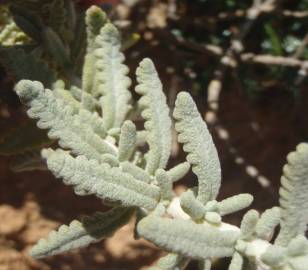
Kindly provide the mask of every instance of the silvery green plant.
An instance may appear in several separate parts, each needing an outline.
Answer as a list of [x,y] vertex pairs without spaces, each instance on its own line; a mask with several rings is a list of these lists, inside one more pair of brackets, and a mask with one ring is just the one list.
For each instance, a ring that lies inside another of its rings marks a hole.
[[[308,218],[308,144],[302,143],[288,156],[281,180],[280,197],[280,206],[269,209],[260,215],[256,210],[250,210],[245,214],[239,227],[223,222],[223,217],[248,207],[254,201],[251,194],[239,194],[220,201],[216,200],[221,184],[221,169],[216,149],[206,125],[190,95],[185,92],[178,93],[173,114],[178,140],[187,154],[186,161],[170,169],[166,169],[171,149],[172,122],[160,80],[151,59],[143,59],[136,71],[138,85],[134,89],[141,97],[137,103],[144,121],[144,129],[139,131],[127,115],[133,106],[129,89],[131,82],[127,75],[129,70],[124,64],[119,33],[98,7],[91,7],[86,13],[87,37],[87,50],[83,69],[82,86],[74,85],[67,90],[63,81],[56,81],[50,91],[37,81],[21,80],[15,89],[22,102],[29,108],[27,112],[30,118],[37,119],[37,127],[47,129],[49,138],[58,141],[59,149],[42,149],[42,156],[46,161],[48,169],[66,184],[71,186],[79,196],[93,194],[112,207],[110,211],[94,214],[80,221],[74,220],[68,226],[63,225],[56,231],[52,231],[47,238],[39,241],[32,249],[31,256],[38,258],[58,254],[69,250],[83,247],[110,236],[136,215],[136,237],[143,237],[169,253],[158,261],[150,270],[173,270],[185,269],[190,260],[199,260],[199,270],[210,270],[213,262],[220,258],[231,257],[229,270],[253,269],[262,270],[305,270],[308,264],[308,242],[305,236]],[[198,180],[198,185],[177,196],[173,191],[172,184],[184,177],[191,167]],[[275,228],[280,227],[277,237],[273,238]]]

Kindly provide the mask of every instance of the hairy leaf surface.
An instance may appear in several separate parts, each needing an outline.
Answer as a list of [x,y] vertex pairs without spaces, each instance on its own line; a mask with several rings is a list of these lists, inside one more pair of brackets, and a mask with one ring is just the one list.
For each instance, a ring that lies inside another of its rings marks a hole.
[[190,258],[201,259],[205,259],[213,257],[223,257],[232,256],[234,249],[234,245],[239,236],[239,232],[229,231],[220,231],[213,227],[207,226],[203,224],[197,224],[189,220],[174,219],[164,218],[152,215],[145,218],[140,221],[137,228],[139,234],[148,240],[154,243],[158,246],[169,251],[181,254]]
[[72,185],[75,191],[80,195],[93,194],[100,198],[113,202],[119,202],[124,206],[137,206],[152,209],[156,206],[159,198],[159,188],[137,180],[133,178],[130,174],[122,172],[120,168],[116,167],[111,168],[109,164],[104,163],[100,164],[95,160],[89,160],[84,156],[73,157],[65,151],[59,149],[56,151],[49,149],[43,151],[43,155],[47,160],[48,167],[57,178],[61,177],[66,185]]
[[288,162],[283,169],[283,175],[281,178],[281,187],[279,191],[280,197],[281,216],[280,231],[275,243],[279,245],[286,246],[290,241],[293,238],[300,234],[305,234],[307,228],[308,218],[308,202],[307,198],[308,190],[308,143],[300,143],[297,147],[295,152],[290,153],[287,157]]
[[165,168],[169,158],[171,150],[171,120],[169,116],[169,109],[166,102],[166,98],[163,92],[161,81],[160,81],[156,70],[153,63],[150,59],[145,59],[140,63],[136,72],[137,76],[138,85],[135,90],[139,94],[143,96],[139,99],[139,104],[142,110],[142,116],[146,121],[144,125],[147,132],[147,141],[149,145],[149,151],[147,154],[147,162],[146,169],[152,176],[157,168]]
[[48,236],[47,239],[42,239],[32,248],[31,253],[32,257],[39,258],[57,254],[74,249],[84,247],[90,244],[110,236],[119,228],[128,222],[133,212],[133,208],[124,208],[118,207],[106,212],[97,212],[92,216],[84,218],[81,222],[75,220],[71,222],[69,226],[63,225],[56,231],[52,231]]
[[198,191],[198,198],[201,202],[205,203],[211,200],[214,200],[218,194],[221,182],[221,170],[217,152],[211,136],[204,121],[201,117],[193,100],[189,94],[182,91],[177,97],[174,113],[174,117],[177,121],[175,127],[179,134],[178,141],[184,144],[183,148],[188,154],[187,159],[192,165],[193,172],[197,175],[199,184]]

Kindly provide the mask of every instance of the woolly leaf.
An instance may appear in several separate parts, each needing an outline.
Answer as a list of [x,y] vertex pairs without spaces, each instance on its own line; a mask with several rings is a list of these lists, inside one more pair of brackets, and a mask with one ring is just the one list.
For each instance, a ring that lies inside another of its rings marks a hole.
[[7,70],[13,77],[17,81],[22,79],[37,80],[43,82],[46,86],[50,87],[56,79],[56,75],[54,71],[50,70],[48,66],[42,61],[40,59],[29,53],[25,53],[22,49],[18,49],[13,47],[4,48],[6,47],[0,47],[0,61]]
[[122,172],[126,172],[130,174],[136,179],[140,181],[143,181],[147,183],[150,183],[152,180],[150,176],[146,171],[139,167],[129,162],[125,162],[121,163]]
[[242,270],[243,264],[243,257],[237,252],[235,252],[232,257],[231,263],[230,264],[228,270]]
[[95,160],[89,160],[84,156],[80,156],[74,158],[66,152],[59,149],[56,151],[49,149],[42,152],[43,157],[47,159],[47,166],[57,178],[63,178],[63,182],[68,185],[73,185],[74,190],[81,194],[93,194],[102,199],[108,200],[112,202],[119,202],[124,206],[136,206],[143,207],[147,209],[153,209],[157,204],[159,197],[159,189],[155,186],[144,183],[135,179],[129,174],[122,172],[120,168],[114,167],[111,168],[107,163],[100,164]]
[[253,200],[253,196],[249,194],[239,194],[223,200],[217,204],[219,213],[223,216],[225,215],[239,211],[247,207],[251,204]]
[[177,254],[171,253],[163,257],[159,259],[159,260],[155,266],[149,268],[149,270],[180,270],[185,269],[189,261],[189,259],[185,258],[182,256]]
[[71,222],[69,226],[63,225],[56,231],[52,231],[46,239],[42,239],[31,249],[31,256],[38,258],[57,254],[74,249],[81,248],[110,236],[119,228],[128,222],[134,210],[130,208],[122,208],[115,208],[107,212],[97,212],[92,216],[84,218],[81,222],[75,220]]
[[175,182],[183,178],[188,172],[190,168],[190,164],[188,162],[184,162],[179,164],[167,171],[167,173],[169,177],[172,182]]
[[273,246],[269,246],[266,250],[261,256],[261,260],[267,265],[271,266],[275,269],[276,267],[280,267],[284,265],[287,262],[286,249],[280,246],[276,245],[271,245]]
[[217,152],[211,136],[204,121],[202,119],[193,100],[189,94],[181,91],[177,96],[174,113],[173,112],[174,117],[177,121],[175,127],[179,134],[178,141],[184,144],[183,148],[188,154],[187,159],[192,165],[193,172],[197,175],[199,183],[198,192],[198,198],[204,204],[209,201],[215,199],[219,191],[221,180],[221,170]]
[[155,177],[157,183],[160,188],[161,192],[161,199],[164,200],[171,200],[174,196],[173,190],[172,187],[172,183],[165,170],[161,169],[157,169],[159,170],[156,170]]
[[136,141],[136,126],[130,121],[125,121],[122,126],[121,128],[121,132],[119,142],[119,147],[118,158],[120,162],[130,159],[135,149]]
[[153,63],[150,59],[145,59],[140,63],[136,72],[137,76],[138,85],[135,90],[138,94],[143,95],[139,101],[139,104],[142,110],[142,117],[146,120],[144,126],[147,132],[147,142],[149,145],[149,151],[146,158],[147,162],[146,169],[152,176],[157,168],[165,168],[169,158],[171,150],[171,120],[169,116],[169,109],[166,102],[166,98],[163,92],[161,83]]
[[95,40],[96,38],[100,33],[101,28],[108,22],[108,19],[106,15],[102,10],[102,9],[97,6],[92,6],[86,11],[86,15],[85,19],[86,23],[87,39],[87,51],[89,52],[93,51],[94,48],[96,48]]
[[131,108],[130,102],[131,94],[128,88],[131,84],[131,81],[127,75],[129,71],[126,65],[123,64],[125,57],[120,51],[121,46],[120,43],[120,36],[118,31],[111,23],[107,23],[101,30],[95,41],[97,48],[94,52],[96,59],[96,74],[95,80],[97,80],[97,86],[98,94],[101,95],[100,102],[102,107],[105,126],[108,129],[116,127],[119,128],[125,119],[128,112]]
[[280,221],[280,211],[279,207],[273,207],[273,208],[266,210],[261,216],[257,223],[256,228],[256,235],[260,238],[266,240],[270,240],[270,239],[274,232],[276,226],[278,226]]
[[290,259],[289,264],[292,268],[292,270],[305,270],[307,269],[308,261],[308,255],[304,256],[302,256]]
[[93,84],[96,73],[95,70],[96,57],[93,53],[94,49],[96,48],[95,39],[99,34],[102,27],[107,23],[107,19],[106,15],[102,10],[102,9],[96,6],[91,6],[86,13],[86,20],[87,42],[87,53],[85,57],[83,68],[82,82],[82,86],[83,90],[87,93],[91,93],[96,90],[92,88],[95,86]]
[[256,227],[259,217],[259,213],[255,210],[249,210],[244,216],[241,223],[240,227],[241,231],[241,238],[245,240],[250,240],[255,232]]
[[[23,102],[30,107],[27,114],[32,118],[40,119],[37,124],[39,128],[49,129],[48,136],[52,139],[59,139],[59,143],[62,147],[72,149],[73,153],[86,155],[89,158],[100,160],[102,153],[110,153],[115,155],[116,151],[114,146],[101,139],[99,135],[96,134],[92,122],[84,122],[82,116],[74,114],[74,109],[60,99],[56,98],[50,89],[44,89],[42,83],[23,80],[16,85],[15,90]],[[85,111],[84,114],[90,113]]]
[[183,210],[195,220],[200,220],[204,218],[205,210],[206,210],[204,206],[200,201],[196,199],[193,193],[193,191],[189,190],[187,191],[182,193],[180,199],[180,203]]
[[308,252],[308,241],[306,237],[302,235],[300,235],[295,238],[291,240],[289,244],[288,243],[287,252],[289,257],[294,257],[301,256],[306,254],[307,256]]
[[190,220],[185,220],[164,218],[152,215],[141,220],[137,227],[138,233],[146,239],[154,243],[161,248],[180,254],[186,257],[197,259],[206,259],[212,257],[224,257],[231,256],[234,252],[234,247],[235,243],[239,237],[239,233],[232,231],[220,231],[213,227],[207,226],[203,224],[197,224]]
[[281,228],[275,243],[282,246],[286,246],[293,238],[300,234],[305,234],[307,228],[308,218],[308,202],[307,198],[308,188],[308,143],[300,143],[297,147],[295,152],[290,153],[287,157],[288,162],[283,169],[283,175],[281,178],[281,187],[279,191],[280,196],[281,218],[280,226]]
[[0,155],[14,155],[24,153],[30,150],[37,149],[50,145],[53,142],[47,136],[46,131],[39,130],[36,126],[35,122],[30,120],[8,133],[6,135],[0,142]]

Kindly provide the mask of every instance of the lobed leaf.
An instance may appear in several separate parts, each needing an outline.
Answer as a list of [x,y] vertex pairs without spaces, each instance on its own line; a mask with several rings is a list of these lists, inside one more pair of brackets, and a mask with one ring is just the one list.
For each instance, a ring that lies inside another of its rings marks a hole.
[[308,188],[308,143],[300,143],[297,147],[295,152],[290,153],[287,157],[288,162],[283,169],[283,175],[281,178],[281,187],[279,191],[280,196],[279,203],[280,201],[281,214],[280,231],[274,243],[285,247],[290,241],[292,239],[298,235],[304,235],[307,229],[308,217],[308,202],[307,198]]
[[85,17],[86,22],[87,42],[87,52],[85,58],[83,67],[82,82],[82,87],[85,93],[92,93],[97,90],[92,87],[94,87],[93,83],[96,74],[95,69],[96,58],[93,52],[96,48],[95,39],[99,34],[102,27],[106,24],[108,20],[106,14],[102,10],[102,9],[96,6],[91,6],[86,12],[86,19]]
[[184,144],[183,148],[188,154],[187,159],[192,165],[192,171],[197,175],[199,183],[198,192],[198,199],[203,203],[213,200],[217,197],[221,182],[221,170],[217,152],[211,136],[204,121],[202,119],[193,100],[189,94],[181,91],[177,96],[174,113],[173,114],[176,121],[175,127],[179,134],[178,141]]
[[84,247],[90,244],[111,236],[115,231],[127,223],[131,217],[133,212],[133,208],[126,208],[118,207],[106,212],[97,212],[92,216],[84,218],[81,222],[75,220],[71,222],[69,226],[63,225],[56,231],[52,231],[46,239],[42,239],[31,249],[31,256],[38,258],[49,256],[57,254],[74,249]]
[[138,85],[135,90],[139,94],[143,96],[139,99],[139,104],[142,110],[141,114],[145,121],[144,127],[147,132],[147,142],[149,146],[149,151],[146,158],[147,162],[146,169],[149,174],[153,175],[158,168],[165,168],[169,158],[171,150],[171,143],[172,139],[171,132],[171,120],[169,116],[169,109],[166,102],[166,97],[162,89],[162,85],[153,63],[150,59],[144,59],[139,65],[136,72],[137,76]]
[[278,226],[280,222],[280,208],[278,207],[274,207],[266,210],[261,216],[257,223],[256,228],[256,235],[260,238],[266,240],[270,240],[274,232],[276,226]]
[[95,69],[96,73],[95,78],[96,82],[94,82],[97,93],[93,94],[101,96],[100,101],[103,113],[103,120],[107,129],[116,128],[120,128],[128,112],[131,108],[130,102],[131,94],[128,89],[131,84],[131,80],[127,75],[129,71],[126,65],[123,64],[125,57],[120,51],[121,47],[120,39],[120,35],[117,29],[110,23],[106,23],[95,40],[97,48],[94,52],[96,58]]
[[218,257],[218,258],[231,256],[234,252],[234,246],[239,236],[239,232],[229,231],[219,231],[218,229],[202,224],[197,224],[190,220],[173,219],[158,217],[159,216],[150,215],[140,221],[137,227],[138,233],[146,239],[152,242],[158,246],[169,251],[180,254],[186,257],[197,259],[207,259],[213,257]]
[[72,185],[75,191],[76,192],[81,195],[92,194],[102,199],[112,202],[119,202],[124,206],[137,206],[152,210],[157,204],[160,195],[158,187],[134,179],[130,174],[122,172],[120,168],[116,167],[111,167],[107,163],[100,164],[95,160],[89,160],[84,156],[73,157],[65,151],[59,149],[56,151],[49,149],[42,152],[43,157],[46,158],[48,167],[57,178],[63,178],[63,182],[68,185]]
[[[95,124],[100,129],[100,123],[95,121],[99,121],[96,116],[92,115],[89,116],[90,113],[86,111],[82,111],[78,114],[74,114],[74,108],[68,104],[65,104],[63,100],[56,98],[54,94],[48,89],[44,89],[42,84],[38,82],[34,82],[26,80],[22,80],[16,85],[15,90],[23,102],[30,107],[27,114],[32,118],[39,119],[37,126],[43,129],[49,129],[48,136],[52,139],[59,139],[59,143],[61,147],[72,149],[73,153],[87,156],[88,158],[100,160],[102,154],[107,153],[116,155],[115,147],[103,140],[97,133],[98,132],[95,128]],[[88,116],[88,122],[84,122],[82,115]]]

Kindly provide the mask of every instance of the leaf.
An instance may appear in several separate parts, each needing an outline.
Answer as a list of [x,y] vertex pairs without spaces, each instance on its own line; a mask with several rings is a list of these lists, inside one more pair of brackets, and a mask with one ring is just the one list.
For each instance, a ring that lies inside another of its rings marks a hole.
[[192,171],[197,175],[199,183],[198,190],[198,199],[204,204],[211,200],[213,200],[217,197],[221,182],[221,170],[217,152],[211,136],[204,121],[202,119],[193,100],[189,94],[181,91],[177,96],[174,113],[173,114],[176,121],[175,127],[178,133],[178,141],[184,144],[183,148],[188,154],[186,160],[192,164]]
[[256,233],[259,239],[260,238],[269,241],[274,232],[275,228],[279,225],[280,221],[280,208],[278,207],[274,207],[266,210],[261,216],[257,223],[256,228]]
[[99,198],[114,202],[120,202],[124,206],[136,206],[143,207],[147,209],[153,209],[157,204],[159,197],[159,188],[135,179],[129,174],[122,172],[120,168],[116,167],[111,167],[107,163],[100,164],[95,160],[89,160],[84,156],[79,156],[74,158],[66,152],[59,149],[56,151],[49,149],[42,152],[43,157],[46,158],[48,167],[57,178],[63,178],[63,182],[67,185],[73,185],[74,190],[80,194],[93,194]]
[[213,227],[207,226],[203,224],[197,224],[190,220],[164,218],[152,215],[150,215],[140,221],[137,227],[138,233],[146,239],[152,242],[158,246],[169,251],[183,255],[183,256],[195,259],[207,259],[213,257],[219,258],[232,256],[234,252],[234,246],[239,236],[239,232],[229,231],[220,231]]
[[160,188],[161,192],[161,199],[164,200],[172,200],[172,199],[174,196],[171,179],[169,177],[165,170],[161,169],[157,169],[159,170],[156,170],[155,177],[157,183]]
[[170,179],[173,183],[181,179],[187,174],[190,169],[190,164],[187,162],[183,162],[179,164],[167,171],[167,173]]
[[206,210],[204,206],[200,201],[196,199],[192,190],[188,190],[188,191],[182,193],[180,197],[180,203],[183,210],[195,220],[200,220],[204,219],[204,216],[206,212]]
[[94,85],[93,85],[96,74],[95,65],[97,59],[93,53],[93,51],[97,48],[95,41],[96,38],[99,34],[102,27],[106,24],[108,20],[105,13],[102,10],[102,9],[96,6],[91,6],[86,12],[86,19],[85,17],[86,22],[87,42],[87,52],[85,58],[83,67],[82,82],[82,86],[83,90],[87,93],[92,93],[98,89],[94,89]]
[[230,264],[228,270],[242,270],[243,264],[244,261],[242,256],[237,252],[235,252],[232,257],[232,259]]
[[218,210],[221,216],[222,214],[222,216],[226,215],[239,211],[250,206],[253,200],[253,196],[249,194],[238,194],[240,195],[236,195],[223,200],[217,204]]
[[96,64],[95,62],[96,71],[95,80],[97,81],[94,86],[98,89],[98,94],[101,95],[100,101],[103,113],[103,120],[107,129],[115,128],[119,128],[125,119],[128,112],[131,108],[130,102],[131,94],[128,89],[131,84],[131,80],[127,75],[129,71],[128,67],[123,64],[125,57],[120,51],[121,47],[120,39],[120,35],[117,29],[110,23],[106,23],[95,40],[97,49],[93,52],[96,58]]
[[166,97],[162,89],[162,85],[154,65],[150,59],[144,59],[139,65],[136,72],[137,76],[138,85],[135,90],[139,94],[143,96],[139,99],[139,104],[142,109],[142,113],[141,114],[145,121],[144,127],[147,132],[147,142],[149,146],[149,151],[146,158],[147,162],[146,169],[152,176],[158,168],[165,168],[169,158],[171,150],[171,142],[172,138],[171,133],[171,120],[169,116],[169,109],[166,102]]
[[119,161],[122,162],[130,159],[135,149],[136,141],[136,127],[133,122],[132,122],[128,120],[123,123],[123,124],[121,128],[121,133],[120,133],[118,157]]
[[81,248],[105,238],[109,237],[118,229],[127,223],[131,217],[133,212],[133,208],[124,208],[118,207],[106,212],[98,212],[91,216],[85,218],[80,222],[76,220],[72,221],[69,226],[63,225],[56,231],[52,231],[46,239],[42,239],[31,249],[30,255],[36,258],[40,258],[57,254],[74,249]]
[[308,202],[307,198],[308,190],[308,143],[300,143],[297,147],[295,152],[290,153],[287,157],[287,163],[283,168],[283,175],[281,178],[281,187],[279,191],[280,197],[279,201],[281,209],[281,214],[280,231],[275,241],[275,244],[285,246],[294,238],[298,235],[304,235],[307,229],[308,217]]
[[51,144],[53,142],[47,136],[46,131],[41,130],[37,128],[35,122],[29,119],[27,122],[17,127],[7,134],[5,138],[1,140],[0,145],[0,155],[14,155],[19,154],[35,149],[39,149],[43,147]]
[[251,240],[255,232],[257,223],[259,219],[259,213],[255,210],[249,210],[244,216],[241,222],[240,228],[241,232],[241,239],[247,240]]
[[185,268],[189,262],[189,259],[185,258],[182,256],[177,254],[171,253],[159,259],[155,266],[149,268],[149,270],[180,270],[185,269]]
[[143,181],[147,183],[150,183],[152,180],[150,176],[146,171],[141,168],[137,166],[132,163],[126,161],[121,163],[121,168],[123,172],[126,172],[130,174],[136,179],[140,181]]
[[46,63],[41,60],[33,55],[29,53],[25,53],[22,49],[11,47],[0,47],[0,62],[14,78],[16,82],[22,79],[37,80],[43,82],[49,88],[55,80],[56,82],[56,75],[54,71],[49,69]]
[[95,125],[99,126],[99,120],[95,115],[91,121],[85,122],[82,115],[88,115],[91,113],[83,110],[81,110],[78,115],[74,113],[74,108],[60,99],[55,97],[52,91],[48,89],[44,89],[43,85],[39,82],[34,82],[26,80],[22,80],[16,85],[15,90],[23,102],[31,108],[27,111],[30,118],[39,119],[37,124],[39,128],[46,129],[50,129],[48,133],[49,138],[54,139],[59,139],[59,145],[64,148],[72,149],[73,153],[87,156],[89,158],[100,160],[102,154],[107,153],[116,155],[116,148],[111,144],[103,140],[97,133],[100,132],[95,129]]

